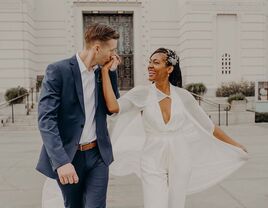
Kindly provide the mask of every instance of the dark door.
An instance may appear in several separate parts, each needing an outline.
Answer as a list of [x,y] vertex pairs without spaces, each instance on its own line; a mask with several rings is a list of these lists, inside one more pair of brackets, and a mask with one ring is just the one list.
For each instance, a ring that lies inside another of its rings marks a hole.
[[133,71],[134,67],[133,60],[133,13],[125,13],[121,14],[109,12],[110,13],[83,13],[84,27],[85,29],[89,25],[96,23],[101,23],[109,25],[113,28],[118,31],[120,35],[120,39],[118,41],[118,46],[117,51],[122,59],[122,63],[118,69],[118,74],[119,90],[128,90],[134,87],[134,78]]

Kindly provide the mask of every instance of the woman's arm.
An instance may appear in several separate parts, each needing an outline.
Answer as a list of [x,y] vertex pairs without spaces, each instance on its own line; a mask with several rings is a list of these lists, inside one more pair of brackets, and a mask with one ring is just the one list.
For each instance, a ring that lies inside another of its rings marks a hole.
[[246,148],[245,147],[234,140],[226,134],[217,126],[215,126],[213,134],[216,138],[222,141],[238,147],[242,149],[246,152],[247,152]]
[[109,74],[109,71],[112,66],[116,60],[113,59],[113,60],[104,66],[101,71],[102,75],[102,83],[104,98],[106,103],[107,109],[108,107],[109,112],[114,113],[118,113],[119,111],[119,106],[115,95],[113,90]]

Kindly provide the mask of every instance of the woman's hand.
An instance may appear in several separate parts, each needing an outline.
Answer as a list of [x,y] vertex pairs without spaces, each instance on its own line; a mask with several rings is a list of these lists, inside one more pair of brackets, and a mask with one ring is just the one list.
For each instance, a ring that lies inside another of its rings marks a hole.
[[235,146],[239,147],[237,148],[240,148],[247,153],[248,153],[248,151],[243,145],[239,144]]
[[103,66],[101,70],[103,72],[109,72],[109,71],[111,68],[113,64],[113,60],[111,60]]
[[116,54],[117,55],[112,56],[110,61],[106,64],[103,66],[102,70],[104,70],[106,72],[110,71],[109,70],[113,71],[117,69],[118,65],[122,62],[121,61],[120,57]]
[[216,138],[220,140],[235,146],[239,148],[240,148],[247,153],[248,153],[247,149],[245,147],[234,140],[226,134],[217,126],[215,126],[213,134]]
[[116,55],[112,56],[113,64],[112,62],[111,70],[116,70],[119,64],[120,66],[121,62],[121,57],[120,59],[119,55],[115,54]]

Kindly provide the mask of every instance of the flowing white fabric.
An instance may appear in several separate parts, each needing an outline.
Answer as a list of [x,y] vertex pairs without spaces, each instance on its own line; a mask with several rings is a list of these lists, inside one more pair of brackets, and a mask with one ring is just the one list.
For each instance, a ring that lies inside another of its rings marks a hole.
[[[115,160],[110,167],[111,174],[119,176],[126,175],[134,173],[142,179],[144,195],[144,208],[184,208],[185,195],[201,191],[219,182],[232,173],[244,164],[248,158],[248,154],[241,149],[223,142],[213,137],[214,125],[203,110],[189,92],[183,89],[171,86],[171,92],[170,96],[160,93],[154,85],[149,86],[139,86],[132,89],[118,100],[120,108],[120,112],[118,114],[111,116],[109,123],[109,129],[113,147],[114,156]],[[48,179],[45,184],[43,191],[43,208],[63,207],[61,194],[56,182]],[[166,97],[171,98],[171,118],[165,125],[161,112],[159,101]]]
[[48,178],[47,178],[44,184],[42,192],[42,208],[64,208],[64,203],[61,191],[56,181],[56,180]]
[[[154,84],[150,86],[140,86],[133,89],[119,99],[120,113],[112,118],[114,122],[110,129],[110,133],[113,145],[114,155],[115,159],[110,168],[112,174],[117,175],[126,175],[132,173],[136,173],[140,178],[147,155],[155,160],[147,160],[148,164],[163,160],[167,153],[169,158],[173,158],[173,161],[168,163],[171,165],[190,163],[190,178],[187,187],[186,193],[189,194],[201,191],[219,182],[232,173],[244,164],[248,158],[248,154],[241,149],[232,145],[223,142],[213,137],[214,125],[190,93],[184,89],[171,86],[171,97],[172,101],[171,110],[171,120],[165,125],[163,121],[156,94],[157,90]],[[165,146],[163,140],[169,138],[169,147]],[[189,149],[186,151],[181,149],[182,142],[184,147]],[[178,171],[177,175],[178,181],[180,174]]]

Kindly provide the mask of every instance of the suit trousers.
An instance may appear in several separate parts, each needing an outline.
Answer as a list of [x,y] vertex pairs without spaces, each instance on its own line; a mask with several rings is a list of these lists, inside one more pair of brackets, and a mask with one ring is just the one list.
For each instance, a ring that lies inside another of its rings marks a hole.
[[106,202],[107,190],[109,174],[109,168],[103,161],[99,151],[98,147],[94,148],[86,151],[77,151],[72,163],[73,164],[79,178],[79,182],[76,184],[70,184],[62,185],[58,178],[57,180],[63,196],[65,208],[106,208]]

